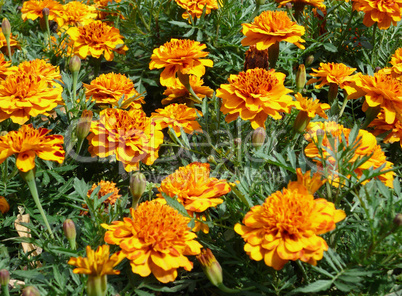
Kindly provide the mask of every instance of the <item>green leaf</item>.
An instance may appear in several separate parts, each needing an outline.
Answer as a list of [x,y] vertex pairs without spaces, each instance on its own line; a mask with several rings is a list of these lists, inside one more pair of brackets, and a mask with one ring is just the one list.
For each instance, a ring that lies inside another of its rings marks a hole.
[[314,293],[316,292],[328,290],[331,286],[332,285],[332,281],[330,280],[319,280],[306,286],[295,290],[292,292],[309,293]]
[[186,217],[192,218],[188,215],[187,211],[181,203],[177,201],[177,199],[172,198],[164,193],[162,193],[162,194],[166,201],[168,205],[175,209],[181,214]]
[[331,43],[324,43],[323,45],[326,50],[332,52],[337,52],[337,47]]
[[89,187],[85,181],[77,178],[75,178],[74,181],[74,188],[77,193],[84,199],[86,198]]
[[173,21],[169,21],[170,24],[178,26],[184,28],[191,28],[191,25],[187,24],[189,23],[176,21],[171,20]]
[[334,284],[339,290],[343,292],[347,292],[351,291],[354,287],[338,281],[335,281]]

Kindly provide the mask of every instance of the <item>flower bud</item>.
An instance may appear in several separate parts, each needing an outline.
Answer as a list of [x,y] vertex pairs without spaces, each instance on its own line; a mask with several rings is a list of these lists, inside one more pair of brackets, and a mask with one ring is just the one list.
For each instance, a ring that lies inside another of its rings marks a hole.
[[264,128],[262,127],[258,127],[258,128],[254,130],[252,137],[252,143],[255,149],[259,149],[264,143],[266,138],[266,132]]
[[40,296],[40,292],[39,291],[36,287],[33,286],[29,286],[25,288],[22,291],[22,296]]
[[317,139],[317,145],[318,147],[322,146],[322,143],[325,135],[325,131],[321,129],[319,129],[316,131]]
[[0,211],[3,215],[4,214],[9,211],[10,208],[8,203],[6,199],[2,196],[0,196]]
[[307,66],[307,67],[311,65],[314,61],[314,57],[315,56],[312,55],[308,56],[305,60],[305,66]]
[[0,272],[0,285],[3,286],[7,286],[9,282],[10,278],[10,276],[9,271],[5,269],[1,269]]
[[381,67],[377,66],[374,71],[376,73],[380,71],[381,69]]
[[306,72],[304,64],[300,64],[297,71],[296,78],[296,88],[297,92],[301,93],[305,85],[306,81]]
[[213,155],[209,155],[207,158],[207,160],[209,163],[213,163],[213,164],[217,165],[217,163]]
[[136,172],[131,176],[130,181],[130,191],[133,197],[133,202],[132,207],[136,209],[138,202],[142,195],[145,191],[147,182],[145,175],[139,172]]
[[70,219],[66,219],[63,224],[63,230],[65,235],[69,242],[72,249],[75,250],[76,248],[76,228],[74,222]]
[[10,23],[7,18],[3,18],[2,25],[2,31],[5,37],[6,36],[10,36],[11,34],[11,27]]
[[70,59],[69,64],[69,69],[72,73],[76,72],[79,72],[81,65],[81,59],[76,55],[75,55]]
[[89,110],[84,110],[78,123],[77,122],[76,132],[77,138],[80,140],[82,140],[89,134],[92,120],[93,114],[93,112]]
[[210,249],[202,249],[200,255],[196,256],[197,259],[200,263],[203,270],[207,277],[214,286],[220,286],[223,282],[222,268],[211,251]]
[[399,227],[402,226],[402,215],[401,213],[397,213],[393,221],[394,224]]
[[42,14],[45,18],[45,16],[49,16],[50,12],[49,8],[47,7],[46,7],[42,9]]
[[311,119],[308,115],[308,112],[304,111],[301,110],[298,114],[294,122],[293,128],[296,132],[301,133],[303,133]]

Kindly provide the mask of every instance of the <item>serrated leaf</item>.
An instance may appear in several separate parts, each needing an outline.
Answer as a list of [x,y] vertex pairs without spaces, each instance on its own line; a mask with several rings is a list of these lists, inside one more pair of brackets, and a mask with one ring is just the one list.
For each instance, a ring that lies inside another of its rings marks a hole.
[[331,43],[324,43],[323,45],[326,50],[332,52],[337,52],[337,47]]
[[332,285],[332,281],[330,280],[319,280],[306,286],[295,290],[292,292],[309,293],[314,293],[316,292],[328,290],[331,286]]
[[177,201],[177,199],[172,198],[164,193],[162,191],[162,194],[166,201],[168,205],[175,209],[181,214],[186,217],[192,218],[188,215],[187,211],[181,203]]
[[190,26],[189,24],[185,22],[181,22],[172,20],[173,21],[169,21],[170,24],[185,28],[191,28],[191,24]]
[[351,291],[354,287],[348,285],[348,284],[337,281],[335,281],[334,284],[339,290],[343,292],[347,292]]

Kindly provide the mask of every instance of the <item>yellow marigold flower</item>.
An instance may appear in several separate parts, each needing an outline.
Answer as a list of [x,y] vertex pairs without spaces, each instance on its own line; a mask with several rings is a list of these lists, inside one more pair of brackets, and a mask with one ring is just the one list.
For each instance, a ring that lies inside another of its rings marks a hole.
[[325,103],[320,103],[319,100],[315,100],[311,98],[310,99],[302,96],[299,92],[295,96],[296,99],[299,104],[295,104],[295,108],[301,111],[307,112],[306,113],[309,118],[313,118],[317,115],[318,115],[323,118],[328,119],[328,118],[324,111],[330,109],[329,105]]
[[172,198],[176,196],[178,201],[183,204],[187,211],[200,213],[205,211],[211,207],[215,207],[223,202],[223,201],[220,197],[228,193],[231,189],[226,180],[220,180],[210,177],[210,167],[208,163],[193,162],[184,167],[181,167],[172,174],[166,177],[161,183],[161,185],[158,189],[160,193],[158,196],[163,197],[161,193],[164,193]]
[[190,14],[191,15],[193,19],[198,18],[200,18],[203,12],[205,6],[206,11],[205,13],[206,15],[211,13],[211,10],[215,10],[218,9],[218,4],[216,0],[192,0],[188,1],[184,0],[175,0],[176,3],[185,10],[187,11],[182,14],[183,19],[188,19]]
[[370,107],[375,107],[380,106],[383,111],[384,109],[385,118],[386,122],[390,124],[394,122],[395,118],[402,121],[402,82],[388,75],[379,73],[375,73],[374,76],[360,75],[360,79],[356,80],[356,87],[360,89],[365,95],[365,101],[363,107],[363,111],[366,111]]
[[370,123],[368,127],[372,127],[375,129],[370,132],[376,136],[387,133],[384,139],[383,140],[384,143],[392,143],[397,142],[399,141],[402,148],[402,124],[396,117],[395,120],[390,124],[388,124],[385,120],[385,115],[383,110],[382,112],[378,114],[376,119],[375,119]]
[[153,201],[151,202],[147,201],[140,204],[136,210],[130,208],[131,218],[127,217],[122,221],[114,221],[112,225],[101,224],[108,230],[105,235],[104,240],[109,244],[114,244],[119,245],[123,253],[130,262],[133,273],[138,274],[143,277],[147,277],[152,273],[160,282],[165,283],[170,282],[175,280],[177,276],[177,269],[181,267],[188,271],[192,270],[193,264],[185,255],[196,255],[200,254],[202,246],[194,239],[197,237],[195,233],[191,232],[188,226],[190,219],[181,215],[174,209],[169,206]]
[[402,80],[402,48],[398,48],[395,52],[391,57],[391,61],[390,62],[392,66],[392,67],[385,68],[380,70],[379,73],[390,75],[395,78],[399,80]]
[[[329,134],[333,139],[336,147],[342,140],[342,135],[344,135],[348,146],[357,146],[355,153],[348,163],[354,163],[360,158],[366,156],[371,156],[366,162],[362,164],[354,171],[359,178],[363,175],[363,171],[371,168],[376,169],[385,164],[385,166],[381,171],[386,171],[392,168],[393,164],[386,160],[386,156],[377,143],[375,136],[365,130],[359,130],[359,132],[355,143],[349,143],[349,139],[350,129],[344,127],[335,122],[329,121],[331,122],[315,122],[308,127],[308,132],[305,136],[308,141],[311,142],[305,149],[306,156],[316,159],[314,161],[320,164],[322,162],[315,158],[320,158],[320,154],[316,144],[318,140],[317,135],[317,130],[322,130],[326,132],[322,137],[323,156],[330,170],[328,173],[333,185],[337,187],[342,182],[339,180],[338,165],[330,152],[335,153],[328,137]],[[378,177],[380,181],[384,183],[387,187],[393,188],[393,180],[395,173],[391,171],[383,174]]]
[[163,129],[167,127],[171,127],[174,131],[178,138],[181,134],[180,128],[183,128],[184,132],[189,134],[197,130],[202,130],[199,124],[196,120],[198,116],[202,116],[202,113],[196,109],[188,107],[184,104],[172,104],[162,109],[156,109],[152,114],[151,118],[156,124],[160,126],[160,129]]
[[6,199],[2,196],[0,196],[0,211],[3,215],[4,214],[9,211],[10,207]]
[[328,232],[335,229],[335,224],[346,217],[344,211],[340,210],[336,210],[334,204],[324,199],[315,199],[301,183],[297,186],[292,186],[276,192],[269,196],[262,205],[254,206],[245,216],[243,220],[244,225],[237,223],[234,228],[236,233],[240,234],[246,243],[244,247],[245,252],[249,255],[252,260],[260,261],[264,259],[265,264],[279,271],[290,260],[295,261],[299,259],[304,262],[316,265],[318,260],[322,259],[324,251],[328,250],[328,246],[325,240],[318,235]]
[[173,39],[158,48],[154,49],[149,67],[151,70],[156,68],[158,69],[165,68],[161,74],[160,80],[161,84],[165,86],[174,85],[177,71],[183,74],[192,74],[199,77],[203,76],[205,73],[205,67],[212,67],[213,63],[212,60],[206,59],[200,59],[207,56],[209,53],[202,50],[206,48],[206,45],[196,41],[185,39]]
[[47,80],[49,87],[53,87],[59,88],[60,84],[55,81],[56,80],[62,81],[60,72],[59,67],[51,65],[51,64],[44,60],[38,59],[30,61],[25,61],[18,65],[18,69],[17,70],[21,72],[25,72],[29,74],[31,73],[37,75],[42,79]]
[[[168,97],[162,100],[162,104],[165,105],[175,102],[184,103],[191,105],[194,103],[193,97],[184,85],[180,81],[177,77],[172,85],[168,85],[166,90],[162,93]],[[213,90],[207,86],[203,86],[204,81],[197,76],[193,75],[189,75],[189,81],[190,85],[195,93],[201,100],[206,97],[212,97],[213,93]]]
[[122,162],[126,171],[138,170],[140,161],[150,166],[158,157],[158,150],[163,141],[163,133],[152,124],[151,119],[147,117],[143,111],[139,109],[132,109],[128,111],[117,109],[105,109],[100,112],[100,119],[91,123],[91,134],[87,137],[90,146],[89,150],[92,156],[97,156],[104,158],[114,154],[117,160]]
[[43,16],[42,12],[44,8],[49,8],[49,14],[48,19],[51,20],[56,21],[59,26],[63,25],[64,21],[60,16],[61,16],[63,9],[63,5],[58,2],[54,0],[30,0],[24,2],[21,10],[22,14],[22,18],[25,22],[28,19],[35,20],[38,18],[42,18]]
[[121,274],[119,270],[112,269],[121,262],[125,258],[123,254],[120,252],[115,253],[109,258],[110,251],[108,250],[110,249],[109,245],[104,245],[98,247],[96,251],[92,250],[90,246],[86,246],[86,251],[87,257],[71,257],[67,264],[73,265],[77,267],[72,271],[76,274],[84,274],[96,276],[111,275],[116,275]]
[[98,193],[98,198],[100,198],[110,193],[112,193],[104,202],[105,204],[109,204],[113,205],[121,196],[120,194],[119,196],[119,190],[120,189],[116,188],[116,183],[108,181],[101,180],[98,184],[93,184],[92,188],[88,191],[87,196],[90,197],[93,191],[100,185],[100,189]]
[[[42,73],[28,67],[27,73],[23,64],[15,73],[8,76],[0,85],[0,122],[10,118],[12,121],[21,125],[28,121],[31,116],[34,117],[40,114],[48,115],[47,112],[52,110],[59,105],[64,104],[61,96],[63,89],[60,85],[51,81],[52,76],[55,72],[46,73]],[[37,68],[43,70],[47,68]]]
[[265,127],[265,122],[268,115],[275,119],[282,119],[280,112],[289,113],[291,108],[294,104],[291,97],[286,94],[293,92],[284,86],[285,74],[277,72],[273,69],[268,71],[259,68],[250,69],[245,72],[241,72],[237,75],[230,75],[229,84],[222,84],[217,91],[216,96],[222,98],[221,112],[226,114],[225,122],[231,122],[240,116],[244,120],[250,120],[252,127],[255,129],[259,127]]
[[276,42],[285,41],[292,43],[302,49],[306,48],[299,42],[306,42],[301,37],[305,32],[305,28],[299,25],[295,22],[292,22],[285,11],[269,11],[269,10],[262,13],[254,19],[253,23],[249,24],[242,24],[243,27],[242,32],[246,37],[241,42],[243,46],[256,45],[257,50],[264,50],[275,44]]
[[102,105],[106,105],[117,106],[123,95],[124,95],[124,99],[121,103],[121,108],[132,107],[130,108],[140,109],[144,103],[144,99],[136,90],[132,81],[127,77],[123,74],[110,73],[106,74],[102,74],[98,77],[96,79],[92,80],[90,84],[84,84],[84,88],[86,89],[86,98],[88,99],[92,98],[97,104]]
[[288,185],[289,188],[293,186],[299,186],[299,184],[303,185],[312,196],[323,184],[325,184],[326,180],[322,180],[322,174],[318,173],[314,173],[312,177],[311,176],[311,171],[307,171],[304,175],[299,167],[296,169],[297,177],[297,181],[295,182],[290,182]]
[[30,125],[22,125],[18,131],[11,131],[0,138],[0,164],[4,162],[5,159],[14,154],[17,154],[16,165],[19,170],[26,173],[35,167],[35,159],[36,155],[41,159],[55,161],[61,164],[64,160],[65,152],[63,148],[63,144],[64,140],[62,135],[47,135],[51,130],[44,128],[34,129],[30,123]]
[[61,13],[61,18],[63,18],[64,24],[60,29],[66,29],[70,26],[74,26],[76,27],[88,24],[97,18],[97,12],[95,6],[87,5],[78,1],[72,1],[63,5],[63,9]]
[[98,59],[103,54],[107,61],[112,61],[114,57],[114,51],[120,54],[124,54],[128,49],[125,45],[121,35],[119,29],[107,25],[107,24],[100,21],[94,21],[80,27],[72,27],[68,29],[66,33],[69,35],[73,42],[74,48],[74,54],[78,55],[81,59],[85,59],[89,55]]
[[292,3],[295,7],[296,11],[298,6],[301,9],[303,9],[305,5],[309,5],[317,8],[323,12],[326,12],[326,7],[324,3],[324,0],[275,0],[280,4],[279,7],[285,6],[288,3]]
[[369,27],[376,23],[377,23],[379,29],[388,29],[392,25],[396,26],[401,19],[402,12],[401,10],[402,4],[402,0],[353,0],[353,9],[359,11],[363,11],[365,14],[363,21],[363,24]]
[[1,52],[0,55],[0,80],[2,80],[6,79],[6,77],[14,72],[12,68],[11,67],[11,63],[10,61],[6,61],[3,54]]

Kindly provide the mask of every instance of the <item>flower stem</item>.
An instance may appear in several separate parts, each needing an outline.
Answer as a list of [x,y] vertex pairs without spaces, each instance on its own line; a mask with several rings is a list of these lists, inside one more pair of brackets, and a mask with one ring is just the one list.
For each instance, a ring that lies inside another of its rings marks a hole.
[[77,85],[78,75],[78,71],[76,71],[72,73],[73,79],[73,100],[72,105],[73,107],[76,102],[76,97]]
[[2,293],[1,295],[4,296],[8,296],[10,295],[9,292],[8,284],[4,285],[1,285]]
[[11,63],[12,61],[11,47],[10,44],[10,35],[5,35],[5,37],[7,45],[8,53],[10,61]]
[[20,171],[21,175],[28,185],[29,188],[32,196],[39,211],[44,221],[48,231],[52,239],[54,239],[54,236],[48,221],[45,213],[41,205],[36,185],[35,177],[33,169],[31,171],[25,172]]
[[376,43],[376,38],[377,26],[378,28],[377,21],[374,25],[373,31],[372,44],[373,48],[372,51],[373,51],[371,63],[373,68],[375,68],[377,54],[375,53]]
[[47,32],[48,36],[48,41],[49,49],[51,52],[52,47],[51,49],[51,36],[49,22],[48,15],[44,14],[44,17],[46,25]]

